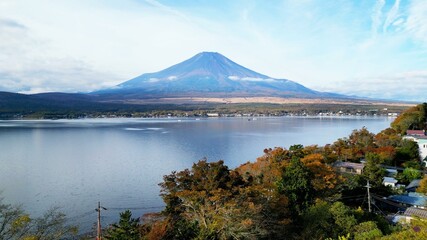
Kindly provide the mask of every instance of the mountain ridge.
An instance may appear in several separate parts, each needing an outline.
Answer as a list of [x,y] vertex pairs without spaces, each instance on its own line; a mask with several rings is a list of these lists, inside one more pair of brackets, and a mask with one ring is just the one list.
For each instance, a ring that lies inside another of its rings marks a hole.
[[286,79],[273,78],[257,72],[240,65],[217,52],[201,52],[186,60],[160,71],[151,73],[146,73],[124,82],[112,88],[96,91],[91,94],[102,95],[107,97],[130,98],[173,97],[203,97],[207,96],[216,97],[255,97],[264,96],[287,97],[301,97],[305,98],[322,97],[333,97],[346,98],[346,96],[332,93],[319,92],[306,87],[296,82]]

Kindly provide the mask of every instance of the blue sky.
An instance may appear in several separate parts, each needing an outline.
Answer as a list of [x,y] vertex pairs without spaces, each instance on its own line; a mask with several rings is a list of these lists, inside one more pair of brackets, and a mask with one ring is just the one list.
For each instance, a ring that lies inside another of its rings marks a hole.
[[219,52],[241,65],[274,78],[286,78],[300,83],[315,90],[378,98],[426,101],[427,83],[427,1],[423,0],[273,0],[210,0],[49,0],[0,0],[0,90],[27,93],[54,91],[79,92],[89,91],[115,85],[146,72],[156,72],[186,59],[202,51],[212,51]]

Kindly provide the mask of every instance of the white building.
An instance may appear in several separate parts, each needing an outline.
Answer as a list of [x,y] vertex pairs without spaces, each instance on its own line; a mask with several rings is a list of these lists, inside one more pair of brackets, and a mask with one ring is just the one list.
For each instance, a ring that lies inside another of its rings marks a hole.
[[[422,160],[426,159],[427,155],[427,139],[426,132],[422,130],[408,130],[406,136],[404,136],[404,139],[407,139],[415,141],[418,145],[419,147],[419,151],[421,160]],[[426,163],[427,165],[427,161],[425,161]]]
[[394,179],[396,178],[390,177],[384,177],[383,181],[383,185],[387,186],[396,187],[396,185],[398,181],[399,180]]
[[207,113],[207,116],[210,117],[219,117],[219,113]]

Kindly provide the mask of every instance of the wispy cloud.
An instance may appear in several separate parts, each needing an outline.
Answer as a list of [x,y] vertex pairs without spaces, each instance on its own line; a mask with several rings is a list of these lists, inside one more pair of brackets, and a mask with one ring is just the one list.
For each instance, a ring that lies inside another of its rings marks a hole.
[[377,0],[375,5],[372,11],[371,18],[372,22],[371,27],[372,36],[376,36],[382,24],[382,14],[383,16],[382,10],[385,4],[385,0]]
[[389,12],[388,13],[385,21],[383,27],[383,32],[387,32],[388,27],[396,20],[399,15],[399,10],[400,0],[395,0],[395,2],[393,6]]
[[163,4],[156,0],[145,0],[145,2],[164,11],[168,13],[170,13],[179,17],[189,22],[190,22],[190,20],[186,15],[179,11],[171,7],[166,5],[167,4]]
[[27,28],[27,27],[19,23],[18,22],[11,19],[0,18],[0,29],[9,28],[28,29]]
[[408,33],[413,35],[417,41],[419,41],[423,43],[427,46],[427,1],[419,0],[414,0],[409,7],[407,20],[405,26],[405,28]]

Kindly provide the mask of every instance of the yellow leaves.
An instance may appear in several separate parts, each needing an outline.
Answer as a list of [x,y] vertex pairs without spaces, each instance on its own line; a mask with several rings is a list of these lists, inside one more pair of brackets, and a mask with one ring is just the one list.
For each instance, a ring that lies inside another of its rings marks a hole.
[[23,240],[38,240],[40,239],[36,236],[27,236],[23,238],[21,239]]
[[12,231],[15,231],[24,227],[31,222],[31,219],[29,215],[27,214],[25,214],[18,217],[18,218],[13,221],[11,227],[12,227]]
[[427,194],[427,175],[425,175],[423,179],[420,181],[419,186],[416,190],[418,192],[422,193]]

